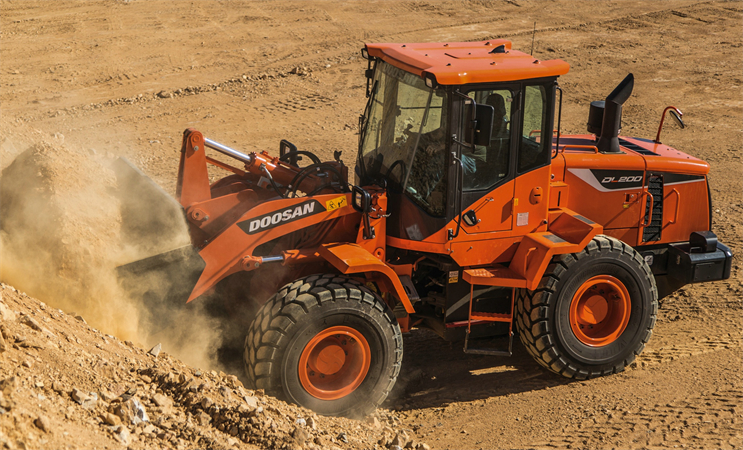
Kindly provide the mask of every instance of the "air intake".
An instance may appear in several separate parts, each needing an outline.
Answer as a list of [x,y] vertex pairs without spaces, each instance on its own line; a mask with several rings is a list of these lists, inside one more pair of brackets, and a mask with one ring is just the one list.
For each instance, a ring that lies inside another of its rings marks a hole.
[[[620,153],[618,137],[621,128],[622,106],[632,93],[634,82],[633,74],[629,73],[625,78],[606,98],[604,102],[603,115],[601,122],[601,131],[596,145],[600,152],[605,153]],[[599,102],[593,102],[589,114],[589,131],[595,132],[600,108]]]

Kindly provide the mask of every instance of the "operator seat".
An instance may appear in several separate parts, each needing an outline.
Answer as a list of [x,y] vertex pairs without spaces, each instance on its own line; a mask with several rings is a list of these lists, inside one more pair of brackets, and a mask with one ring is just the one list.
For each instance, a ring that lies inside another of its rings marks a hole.
[[506,176],[508,169],[508,165],[510,145],[510,137],[508,128],[506,104],[502,95],[498,93],[491,93],[486,99],[484,103],[494,108],[493,125],[492,135],[490,143],[485,149],[480,168],[478,168],[478,184],[482,187],[490,187],[498,181]]

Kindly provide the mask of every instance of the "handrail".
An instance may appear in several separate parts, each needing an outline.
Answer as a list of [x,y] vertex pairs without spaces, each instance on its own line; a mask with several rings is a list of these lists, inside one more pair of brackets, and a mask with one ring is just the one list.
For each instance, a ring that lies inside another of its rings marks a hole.
[[669,224],[673,224],[677,223],[680,208],[681,200],[681,196],[679,191],[675,188],[674,188],[669,195],[675,193],[677,197],[675,213],[674,214],[674,219],[671,221],[669,221]]
[[564,153],[566,149],[571,148],[569,149],[588,150],[594,150],[594,153],[598,154],[599,152],[598,148],[596,146],[586,145],[577,145],[570,144],[563,146],[562,149],[557,148],[557,152],[560,153],[560,152]]
[[[531,130],[528,136],[528,137],[532,137],[533,134],[538,133],[541,135],[541,130]],[[557,135],[558,131],[557,129],[553,129],[553,130],[552,134],[554,138]]]

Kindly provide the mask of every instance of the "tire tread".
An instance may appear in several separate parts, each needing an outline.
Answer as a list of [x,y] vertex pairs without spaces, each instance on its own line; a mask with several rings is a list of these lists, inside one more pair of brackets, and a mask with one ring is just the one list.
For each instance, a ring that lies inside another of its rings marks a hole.
[[[573,379],[585,379],[622,371],[633,362],[642,351],[652,335],[652,330],[656,322],[658,309],[657,290],[653,274],[638,252],[620,240],[604,235],[598,235],[581,251],[576,253],[556,256],[548,267],[537,289],[533,291],[522,289],[518,291],[516,302],[516,325],[521,342],[531,356],[535,358],[539,364],[556,373]],[[594,370],[580,369],[570,364],[560,352],[557,344],[551,336],[549,326],[549,305],[554,299],[558,286],[573,265],[579,261],[596,253],[625,254],[634,260],[641,269],[651,288],[651,305],[649,326],[644,330],[639,344],[627,358],[614,364],[610,369]]]

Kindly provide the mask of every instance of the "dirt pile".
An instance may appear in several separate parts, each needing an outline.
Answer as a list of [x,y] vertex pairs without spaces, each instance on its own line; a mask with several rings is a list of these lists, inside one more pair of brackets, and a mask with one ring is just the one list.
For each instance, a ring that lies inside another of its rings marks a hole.
[[204,371],[190,367],[166,353],[170,349],[157,346],[148,351],[129,341],[124,341],[89,327],[81,316],[74,317],[47,305],[6,284],[0,285],[0,448],[10,449],[33,448],[121,448],[125,446],[131,449],[188,448],[218,449],[231,448],[326,449],[412,448],[427,449],[427,445],[419,442],[412,430],[402,428],[397,415],[381,410],[364,422],[346,419],[317,416],[311,411],[285,403],[244,387],[236,377],[215,371]]
[[[18,286],[34,295],[48,299],[63,310],[83,312],[99,325],[118,335],[134,337],[138,326],[134,312],[114,290],[117,284],[104,269],[112,266],[112,258],[119,254],[120,215],[118,202],[111,198],[111,191],[116,187],[116,179],[112,171],[105,166],[105,158],[66,146],[62,143],[40,140],[19,155],[3,171],[0,180],[2,199],[0,206],[0,229],[2,233],[2,280]],[[113,309],[121,314],[116,321],[110,313]]]
[[[0,250],[0,279],[67,312],[82,314],[93,325],[119,337],[149,343],[164,342],[177,354],[192,364],[216,368],[214,350],[221,338],[218,324],[204,313],[204,302],[176,311],[164,302],[122,289],[117,277],[116,266],[189,243],[185,223],[160,223],[152,229],[147,229],[147,217],[155,216],[158,205],[141,199],[147,192],[134,189],[115,167],[121,167],[120,161],[111,153],[64,144],[64,136],[47,137],[33,130],[3,124],[0,129],[3,140],[3,159],[5,167],[0,176]],[[165,286],[178,280],[151,279],[151,285]],[[183,222],[182,212],[177,207],[179,219]],[[125,220],[127,215],[140,220]]]

